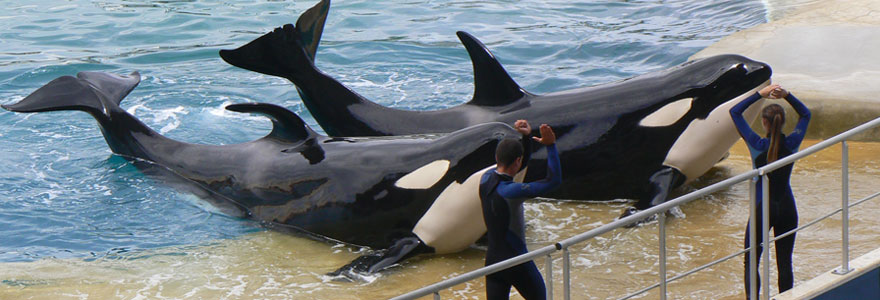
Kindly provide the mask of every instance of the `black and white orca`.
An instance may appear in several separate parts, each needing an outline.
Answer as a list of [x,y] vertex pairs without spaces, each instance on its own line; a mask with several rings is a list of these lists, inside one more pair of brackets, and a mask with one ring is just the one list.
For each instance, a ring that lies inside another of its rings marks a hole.
[[[540,95],[527,92],[515,82],[489,50],[479,41],[465,32],[456,33],[472,59],[475,85],[473,98],[464,104],[436,111],[410,111],[384,107],[368,100],[317,68],[314,60],[329,8],[329,0],[320,2],[301,16],[295,26],[289,24],[274,30],[237,49],[220,51],[221,57],[230,64],[249,70],[285,78],[295,84],[306,107],[321,126],[330,136],[374,136],[448,132],[477,124],[496,121],[510,123],[520,118],[551,125],[557,133],[564,183],[549,198],[600,200],[625,198],[639,199],[634,208],[642,209],[664,202],[670,190],[703,174],[724,157],[739,137],[728,113],[733,104],[769,84],[772,71],[768,65],[737,55],[721,55],[687,62],[671,68],[601,85]],[[528,164],[527,181],[544,178],[547,152],[539,151]],[[756,119],[759,105],[755,105],[744,115],[750,120]]]
[[480,124],[446,134],[398,137],[342,138],[319,135],[291,111],[271,104],[255,103],[228,105],[228,110],[265,116],[272,121],[273,129],[265,137],[247,143],[227,145],[208,145],[179,142],[160,135],[120,107],[120,103],[140,82],[140,74],[120,75],[97,72],[79,72],[76,77],[65,76],[55,79],[15,104],[1,106],[7,110],[26,113],[65,110],[86,111],[97,120],[106,142],[114,153],[127,159],[149,174],[160,173],[178,183],[184,182],[191,191],[210,201],[230,215],[253,219],[268,228],[377,249],[391,249],[372,254],[350,266],[359,271],[377,271],[406,257],[423,252],[448,253],[465,249],[485,233],[477,187],[480,174],[494,164],[494,150],[502,138],[529,140],[508,125],[497,122]]

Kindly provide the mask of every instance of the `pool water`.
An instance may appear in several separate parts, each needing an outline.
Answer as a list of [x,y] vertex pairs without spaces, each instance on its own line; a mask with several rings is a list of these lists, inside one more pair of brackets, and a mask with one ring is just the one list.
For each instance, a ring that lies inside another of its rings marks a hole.
[[[199,199],[146,176],[128,162],[110,152],[94,119],[85,113],[68,111],[36,114],[0,113],[0,297],[92,298],[290,298],[384,298],[481,266],[483,252],[473,249],[458,254],[424,258],[366,282],[341,284],[323,275],[357,256],[360,250],[266,231],[255,223],[223,215]],[[373,101],[400,109],[425,110],[445,108],[469,101],[473,88],[470,62],[454,31],[468,31],[486,44],[519,84],[531,92],[539,94],[604,83],[674,66],[726,35],[767,21],[768,17],[798,7],[786,0],[775,6],[763,1],[410,1],[333,1],[317,57],[317,67]],[[225,111],[226,104],[266,101],[292,109],[317,131],[322,132],[301,102],[293,86],[285,80],[231,67],[218,58],[217,50],[235,48],[280,25],[292,22],[315,1],[11,1],[0,14],[0,103],[13,104],[54,78],[83,71],[100,71],[123,74],[139,71],[143,81],[122,103],[122,107],[164,135],[181,141],[209,144],[229,144],[254,140],[268,133],[272,124],[263,118]],[[530,248],[609,222],[625,203],[531,202]],[[734,214],[720,229],[735,249],[740,243],[742,198],[721,196],[709,200],[711,213]],[[645,261],[608,269],[624,277],[582,277],[586,284],[620,280],[641,273],[656,272],[651,263],[652,255],[633,254],[627,261]],[[650,243],[653,230],[621,233],[584,252],[615,252],[629,243]],[[455,293],[462,297],[482,297],[477,282]],[[679,223],[698,222],[702,219],[684,209],[688,217]],[[603,265],[603,261],[585,257],[582,266]],[[710,217],[695,227],[713,227],[718,220]],[[683,241],[695,253],[707,246]],[[711,179],[731,175],[731,171],[718,171]],[[869,163],[863,174],[877,175]],[[730,168],[745,170],[747,161]],[[689,239],[689,232],[681,231],[681,239]]]

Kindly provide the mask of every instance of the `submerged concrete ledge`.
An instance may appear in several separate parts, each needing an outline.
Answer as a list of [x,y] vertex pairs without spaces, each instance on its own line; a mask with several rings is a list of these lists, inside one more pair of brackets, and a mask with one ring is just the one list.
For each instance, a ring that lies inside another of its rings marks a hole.
[[[808,138],[827,138],[880,116],[880,40],[880,1],[868,0],[829,0],[810,3],[769,22],[733,34],[697,53],[691,59],[727,53],[735,53],[768,63],[774,70],[773,81],[786,87],[809,106],[813,113]],[[880,141],[880,128],[858,136],[857,140]],[[789,120],[794,120],[794,111],[789,111]],[[789,121],[787,125],[792,126],[794,122]]]
[[842,275],[835,274],[833,269],[806,282],[797,285],[790,290],[773,297],[776,300],[815,299],[880,299],[880,281],[878,281],[878,269],[880,269],[880,249],[876,249],[850,262],[851,271]]

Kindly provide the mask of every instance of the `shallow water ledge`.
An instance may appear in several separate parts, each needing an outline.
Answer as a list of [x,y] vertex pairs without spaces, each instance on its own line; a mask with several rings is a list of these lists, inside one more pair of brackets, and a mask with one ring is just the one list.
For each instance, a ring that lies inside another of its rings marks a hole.
[[[830,0],[815,2],[788,13],[783,14],[777,19],[733,34],[697,53],[691,59],[726,53],[736,53],[770,64],[774,71],[773,80],[789,89],[811,108],[813,117],[808,134],[809,138],[827,138],[880,116],[880,50],[880,17],[880,2],[869,0]],[[860,140],[880,141],[880,129],[876,129],[856,137]]]

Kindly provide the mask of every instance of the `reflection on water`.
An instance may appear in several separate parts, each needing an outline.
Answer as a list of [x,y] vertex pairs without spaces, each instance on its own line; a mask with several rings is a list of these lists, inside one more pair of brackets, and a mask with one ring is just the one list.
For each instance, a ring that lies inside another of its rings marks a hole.
[[[218,299],[258,298],[269,299],[380,299],[390,297],[481,267],[484,251],[472,249],[452,255],[418,257],[382,274],[370,282],[338,282],[324,275],[356,257],[359,250],[271,232],[258,232],[234,239],[220,240],[207,244],[161,248],[147,251],[122,251],[94,260],[70,259],[45,259],[33,262],[0,264],[0,299],[114,298],[139,299],[193,298]],[[657,226],[655,222],[638,228],[617,230],[571,248],[572,268],[572,298],[577,299],[602,299],[619,297],[658,281],[658,253]],[[723,257],[740,249],[747,220],[747,185],[741,184],[680,207],[687,217],[669,220],[667,244],[669,277]],[[626,204],[622,202],[601,203],[534,201],[527,204],[528,244],[534,249],[612,221]],[[813,155],[795,165],[792,182],[799,209],[800,223],[804,224],[840,206],[840,150],[838,146]],[[794,254],[796,283],[802,282],[836,267],[840,260],[840,217],[834,217],[798,233]],[[668,293],[678,299],[742,299],[742,258],[736,258],[671,284]],[[850,198],[854,201],[876,192],[880,175],[880,143],[850,143]],[[857,257],[880,246],[876,238],[880,232],[880,200],[871,200],[851,211],[850,231],[851,257]],[[749,156],[743,143],[737,143],[730,157],[697,181],[682,189],[682,193],[714,183],[750,169]],[[483,298],[485,292],[482,279],[441,292],[443,299]],[[554,258],[554,278],[561,279],[561,261],[557,254]],[[775,263],[771,255],[771,290],[776,294]],[[561,284],[554,284],[554,293],[561,295]],[[657,299],[655,291],[642,298]],[[806,140],[804,148],[816,142]],[[545,261],[537,261],[542,270]]]
[[[111,157],[90,116],[74,113],[23,115],[3,112],[0,121],[0,257],[0,299],[149,299],[182,298],[223,299],[255,298],[382,299],[481,267],[484,253],[476,248],[447,256],[427,256],[411,260],[369,282],[347,283],[323,276],[356,257],[358,250],[255,229],[250,222],[219,216],[158,182],[149,180],[120,158]],[[764,11],[774,18],[814,0],[625,2],[541,1],[427,1],[352,1],[335,1],[318,58],[319,66],[367,97],[397,108],[423,110],[444,108],[469,100],[473,91],[471,63],[453,32],[465,29],[486,42],[520,84],[535,93],[545,93],[612,81],[678,64],[698,50],[735,31],[765,22]],[[222,108],[231,103],[262,101],[285,105],[318,129],[288,82],[233,68],[216,58],[216,49],[240,45],[281,24],[288,23],[316,1],[71,1],[43,0],[11,2],[0,16],[0,104],[14,102],[56,77],[90,70],[117,73],[141,72],[144,80],[122,105],[150,126],[178,140],[208,144],[230,144],[262,137],[272,126],[263,119],[229,112]],[[657,281],[656,224],[616,231],[572,248],[574,299],[603,299],[624,294]],[[714,194],[682,208],[687,218],[670,220],[669,254],[671,275],[738,251],[746,221],[746,185]],[[529,244],[533,249],[612,221],[626,203],[529,202]],[[839,205],[839,150],[833,150],[797,164],[793,181],[803,224]],[[802,281],[835,266],[840,228],[832,219],[797,235],[795,277]],[[741,260],[737,259],[669,286],[676,298],[740,298]],[[870,186],[878,186],[877,144],[852,144],[852,199],[868,194]],[[876,247],[878,204],[873,200],[852,213],[853,258]],[[749,168],[745,147],[739,144],[731,157],[689,188],[706,186]],[[483,298],[484,288],[481,279],[443,292],[443,298]],[[560,278],[561,262],[555,257],[554,278]]]

